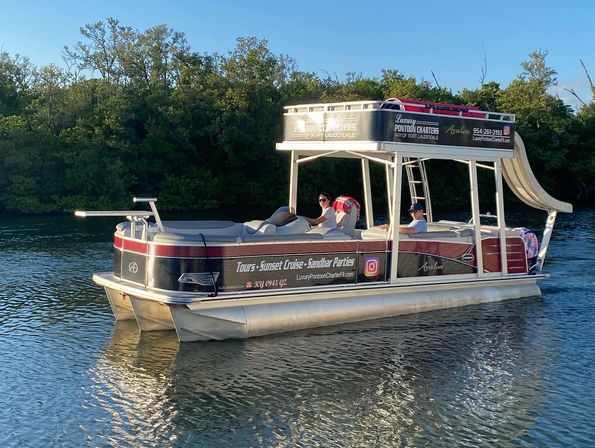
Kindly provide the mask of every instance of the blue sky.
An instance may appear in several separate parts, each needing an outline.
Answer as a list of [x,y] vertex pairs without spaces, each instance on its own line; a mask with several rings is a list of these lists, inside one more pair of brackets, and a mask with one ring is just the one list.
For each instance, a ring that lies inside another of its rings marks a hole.
[[172,0],[167,1],[103,0],[92,2],[81,0],[0,0],[0,50],[29,57],[36,66],[51,64],[63,65],[62,52],[64,45],[71,46],[81,39],[79,27],[114,16],[123,24],[141,30],[163,23],[185,34],[194,51],[226,54],[233,49],[238,36],[251,36],[266,39],[273,53],[294,57],[300,70],[314,72],[322,76],[329,74],[343,80],[347,72],[361,73],[365,76],[380,76],[382,68],[393,68],[408,76],[432,81],[432,70],[440,84],[456,92],[463,88],[478,88],[485,53],[487,64],[487,80],[499,82],[503,88],[522,71],[520,64],[533,51],[541,49],[549,52],[547,63],[558,72],[559,85],[555,91],[569,104],[577,103],[563,88],[572,88],[587,102],[590,98],[587,79],[579,61],[581,57],[595,80],[595,0],[458,0],[393,1],[315,0],[210,1]]

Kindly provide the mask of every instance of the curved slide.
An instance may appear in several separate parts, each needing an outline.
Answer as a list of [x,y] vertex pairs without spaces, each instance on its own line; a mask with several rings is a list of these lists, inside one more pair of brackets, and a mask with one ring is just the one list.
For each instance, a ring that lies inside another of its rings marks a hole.
[[560,201],[552,197],[542,188],[532,172],[527,156],[524,144],[518,133],[515,133],[514,150],[514,154],[512,159],[502,159],[502,171],[505,179],[508,185],[518,198],[531,207],[544,210],[551,212],[559,212],[572,213],[572,204]]

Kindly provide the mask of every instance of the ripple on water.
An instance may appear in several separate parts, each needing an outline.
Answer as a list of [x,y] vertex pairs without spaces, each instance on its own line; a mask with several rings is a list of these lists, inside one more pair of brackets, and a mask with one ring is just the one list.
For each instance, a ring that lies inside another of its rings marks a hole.
[[595,310],[593,292],[594,238],[584,237],[584,229],[595,221],[593,213],[568,226],[575,239],[553,239],[547,266],[553,278],[542,283],[543,297],[476,306],[241,341],[179,344],[173,331],[140,334],[134,322],[114,322],[102,290],[89,281],[93,272],[111,269],[111,236],[86,225],[32,220],[8,228],[6,223],[0,224],[0,264],[7,267],[0,279],[0,392],[0,445],[5,446],[273,446],[285,447],[404,446],[592,446],[594,411]]

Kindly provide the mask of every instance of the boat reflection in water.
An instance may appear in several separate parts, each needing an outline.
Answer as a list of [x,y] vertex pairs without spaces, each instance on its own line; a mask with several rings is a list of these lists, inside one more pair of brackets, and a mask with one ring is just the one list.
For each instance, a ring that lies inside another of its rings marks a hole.
[[[103,417],[105,425],[111,425],[112,430],[105,431],[105,437],[111,440],[115,437],[129,443],[165,443],[174,431],[172,421],[178,411],[167,396],[172,387],[172,378],[170,372],[176,356],[178,341],[174,332],[148,333],[141,335],[134,321],[117,321],[110,342],[104,349],[89,376],[96,382],[90,406],[98,406],[107,412],[95,413]],[[101,432],[95,436],[101,437]]]
[[403,443],[421,446],[440,439],[447,445],[475,444],[483,440],[515,443],[528,436],[546,396],[542,387],[555,354],[551,348],[539,343],[550,338],[553,330],[541,316],[546,312],[543,301],[519,301],[499,303],[399,317],[369,322],[253,339],[178,345],[174,332],[133,332],[118,322],[111,341],[94,369],[98,383],[96,399],[109,413],[114,432],[125,434],[135,432],[135,440],[162,444],[175,443],[227,446],[396,446]]

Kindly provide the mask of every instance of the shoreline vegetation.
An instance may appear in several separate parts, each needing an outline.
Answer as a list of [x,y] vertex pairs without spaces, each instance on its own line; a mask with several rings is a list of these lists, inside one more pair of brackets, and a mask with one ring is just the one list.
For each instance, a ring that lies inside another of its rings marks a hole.
[[[582,66],[591,85],[591,98],[577,98],[582,102],[577,111],[547,91],[557,83],[555,70],[546,65],[547,51],[534,51],[521,65],[519,76],[506,87],[485,79],[487,63],[479,86],[454,93],[444,86],[402,74],[397,68],[386,68],[376,78],[348,72],[344,81],[298,70],[296,61],[287,56],[272,54],[265,41],[250,37],[237,38],[236,47],[227,55],[202,53],[190,48],[184,35],[161,24],[141,32],[111,19],[81,27],[81,41],[64,48],[65,69],[53,64],[38,69],[24,56],[0,52],[0,214],[42,214],[65,213],[77,209],[130,209],[132,196],[158,196],[160,210],[169,211],[257,207],[274,209],[287,201],[288,157],[275,151],[275,143],[281,140],[284,105],[301,103],[379,99],[394,97],[479,106],[483,110],[516,113],[517,129],[525,143],[534,172],[544,188],[556,198],[578,205],[595,205],[595,90],[586,67]],[[303,183],[298,197],[307,205],[323,190],[360,197],[363,188],[350,180],[359,178],[360,166],[341,159],[306,165],[301,172]],[[457,181],[466,177],[452,171],[452,176],[432,179],[433,202],[442,209],[459,210],[469,199],[458,195]]]

